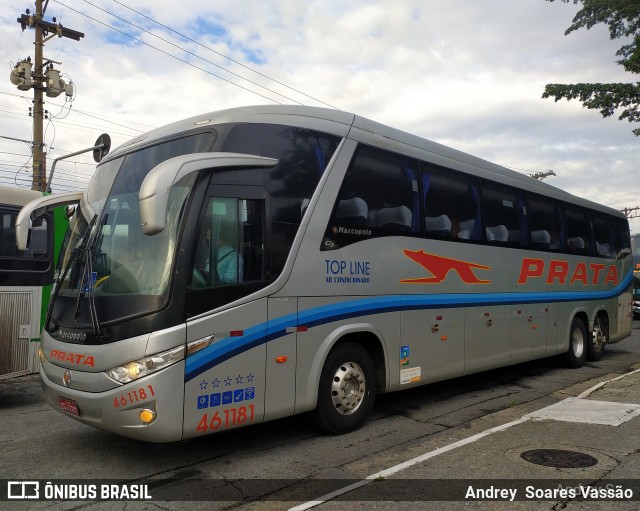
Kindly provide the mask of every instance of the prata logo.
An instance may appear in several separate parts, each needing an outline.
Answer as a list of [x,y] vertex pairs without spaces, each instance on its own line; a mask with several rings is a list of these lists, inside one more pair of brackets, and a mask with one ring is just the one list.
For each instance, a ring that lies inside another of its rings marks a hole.
[[491,270],[491,267],[470,262],[445,257],[424,252],[424,250],[416,251],[405,249],[404,254],[434,276],[427,277],[404,279],[399,282],[404,283],[415,283],[428,284],[432,283],[437,284],[442,282],[446,279],[449,272],[453,271],[457,274],[461,281],[467,284],[490,284],[491,280],[482,280],[477,277],[473,270]]

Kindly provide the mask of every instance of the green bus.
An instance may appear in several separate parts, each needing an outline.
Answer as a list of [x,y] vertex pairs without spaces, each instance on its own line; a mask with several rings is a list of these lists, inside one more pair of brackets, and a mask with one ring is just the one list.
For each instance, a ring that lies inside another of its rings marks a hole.
[[64,208],[57,208],[34,220],[32,224],[30,245],[28,250],[22,251],[17,249],[15,238],[15,224],[20,209],[30,201],[42,197],[42,192],[0,185],[0,379],[16,376],[38,371],[39,366],[37,354],[40,336],[49,302],[57,259],[68,224]]

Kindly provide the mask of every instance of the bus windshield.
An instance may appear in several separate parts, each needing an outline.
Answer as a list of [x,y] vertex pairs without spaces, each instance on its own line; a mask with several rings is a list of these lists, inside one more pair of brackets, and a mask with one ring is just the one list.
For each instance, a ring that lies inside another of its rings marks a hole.
[[58,327],[77,328],[92,328],[98,334],[99,325],[150,313],[162,307],[167,300],[171,270],[175,255],[180,221],[195,175],[189,176],[171,190],[167,211],[166,229],[155,236],[146,236],[142,231],[139,208],[139,188],[146,174],[159,163],[174,156],[206,150],[212,144],[212,134],[206,133],[171,141],[109,161],[99,167],[83,202],[76,210],[62,248],[62,257],[55,276],[56,285],[52,299],[49,329],[54,333]]

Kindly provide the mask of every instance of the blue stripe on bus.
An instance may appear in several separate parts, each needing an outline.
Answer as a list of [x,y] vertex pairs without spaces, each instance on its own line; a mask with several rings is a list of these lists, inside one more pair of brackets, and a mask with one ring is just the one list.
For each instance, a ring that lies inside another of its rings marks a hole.
[[261,323],[243,331],[243,336],[222,338],[210,347],[187,358],[186,365],[185,381],[189,381],[205,371],[231,358],[252,348],[287,335],[287,328],[294,328],[300,325],[311,327],[356,317],[405,310],[490,306],[541,303],[556,303],[574,301],[591,301],[615,298],[631,286],[633,275],[630,271],[622,283],[609,291],[557,292],[527,292],[505,293],[399,295],[369,297],[324,305],[280,317],[266,323]]

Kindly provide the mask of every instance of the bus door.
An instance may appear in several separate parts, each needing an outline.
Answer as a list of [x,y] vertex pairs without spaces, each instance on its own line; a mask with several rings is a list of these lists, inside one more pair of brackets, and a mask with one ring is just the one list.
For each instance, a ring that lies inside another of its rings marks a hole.
[[188,301],[189,315],[194,319],[187,322],[187,342],[193,343],[201,339],[209,346],[187,358],[186,372],[184,437],[232,428],[262,421],[264,416],[265,383],[267,379],[265,365],[267,346],[267,315],[268,301],[266,297],[242,302],[243,298],[252,294],[268,284],[265,243],[267,199],[263,188],[247,186],[211,185],[204,199],[194,236]]

